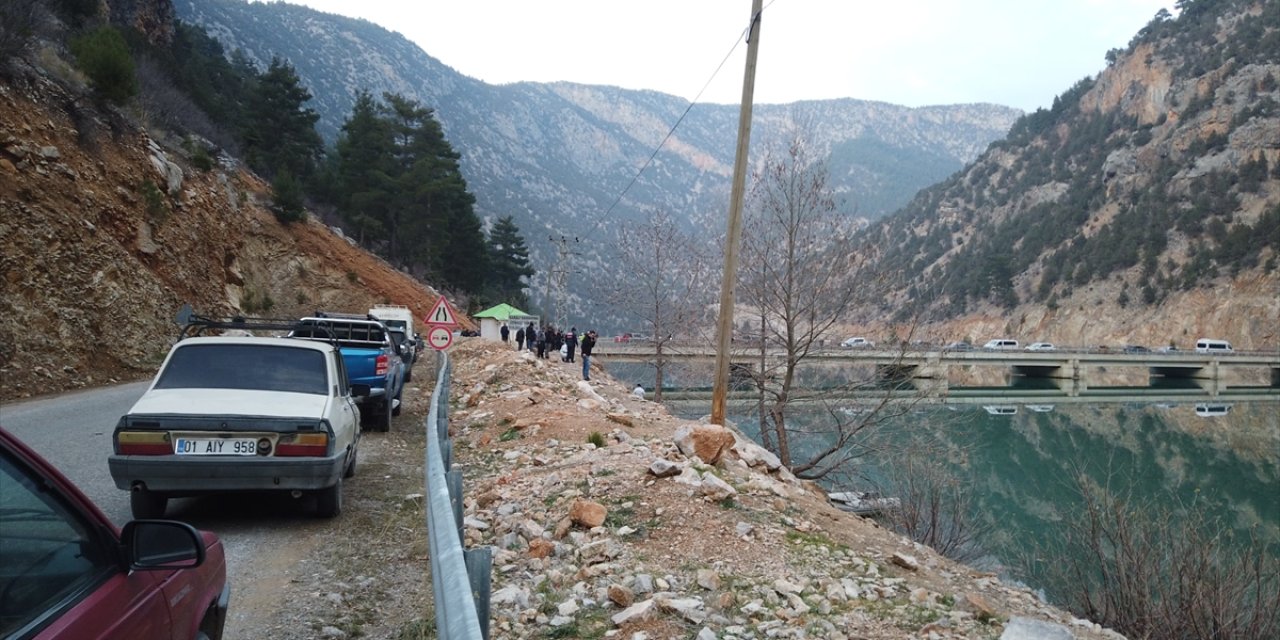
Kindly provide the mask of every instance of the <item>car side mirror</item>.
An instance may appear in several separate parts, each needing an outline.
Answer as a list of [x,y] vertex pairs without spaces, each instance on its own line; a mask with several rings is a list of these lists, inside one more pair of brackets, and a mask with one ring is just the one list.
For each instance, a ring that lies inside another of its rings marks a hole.
[[367,384],[355,383],[350,385],[350,392],[353,397],[368,397],[371,393],[371,386]]
[[193,568],[201,565],[205,558],[205,547],[200,533],[188,523],[164,520],[135,520],[126,524],[122,530],[121,539],[126,559],[132,570],[156,570],[182,568]]

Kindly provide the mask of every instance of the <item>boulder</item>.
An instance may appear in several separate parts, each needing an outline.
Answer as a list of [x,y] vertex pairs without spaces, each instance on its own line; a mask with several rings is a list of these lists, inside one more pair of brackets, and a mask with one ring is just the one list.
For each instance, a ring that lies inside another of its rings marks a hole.
[[582,526],[589,528],[594,528],[603,524],[607,515],[607,509],[602,505],[592,501],[579,498],[574,500],[570,508],[569,517],[573,523]]
[[696,456],[708,464],[715,464],[723,454],[734,446],[735,439],[731,431],[721,425],[688,423],[678,428],[674,436],[674,440],[681,453],[688,457]]

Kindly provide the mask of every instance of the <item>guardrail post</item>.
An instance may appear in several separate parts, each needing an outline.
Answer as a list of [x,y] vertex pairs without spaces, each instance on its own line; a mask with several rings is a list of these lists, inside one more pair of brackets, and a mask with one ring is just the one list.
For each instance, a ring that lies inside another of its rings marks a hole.
[[486,640],[489,638],[490,599],[491,589],[492,547],[486,547],[464,550],[464,559],[470,581],[471,590],[475,601],[476,612],[481,628],[481,633]]
[[456,524],[459,544],[465,544],[465,540],[463,536],[464,529],[463,516],[464,507],[462,497],[462,476],[461,471],[455,470],[446,472],[446,478],[454,520]]

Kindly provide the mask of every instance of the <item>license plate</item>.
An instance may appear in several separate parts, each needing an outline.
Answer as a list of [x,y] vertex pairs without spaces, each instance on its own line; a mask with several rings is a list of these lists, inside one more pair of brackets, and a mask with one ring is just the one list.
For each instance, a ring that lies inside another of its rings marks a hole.
[[176,438],[174,446],[175,455],[238,455],[249,456],[257,454],[257,439],[253,438]]

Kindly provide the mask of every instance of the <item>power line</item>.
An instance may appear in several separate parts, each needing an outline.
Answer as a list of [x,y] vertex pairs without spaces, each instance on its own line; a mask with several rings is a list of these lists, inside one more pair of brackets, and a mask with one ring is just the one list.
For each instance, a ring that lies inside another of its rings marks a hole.
[[[584,235],[591,236],[607,221],[628,191],[635,185],[642,174],[653,162],[657,155],[700,99],[703,94],[718,75],[741,43],[749,37],[757,16],[753,16],[748,25],[735,40],[733,45],[693,99],[654,150],[643,165],[639,169],[605,212]],[[771,0],[760,12],[772,5],[775,0]]]

